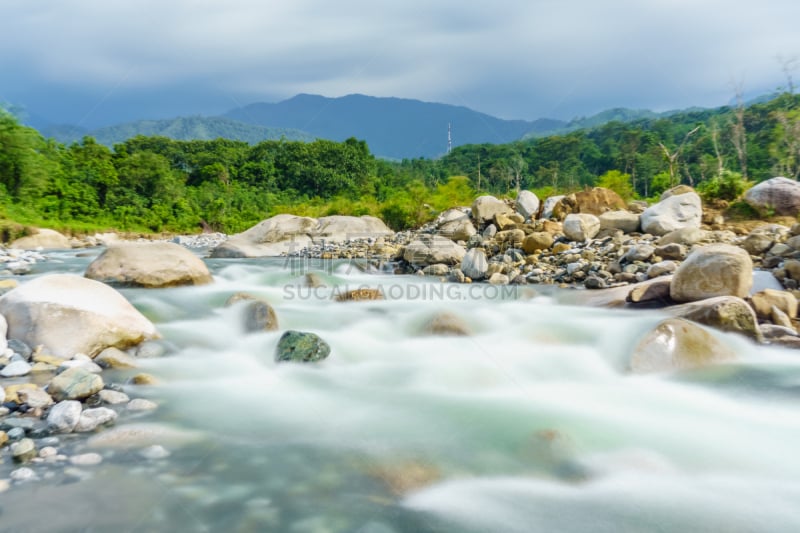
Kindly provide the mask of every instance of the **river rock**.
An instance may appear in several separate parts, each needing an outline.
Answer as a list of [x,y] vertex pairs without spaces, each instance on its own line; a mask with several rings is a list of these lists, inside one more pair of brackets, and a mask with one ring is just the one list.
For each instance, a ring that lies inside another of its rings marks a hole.
[[439,263],[450,265],[458,264],[464,257],[466,250],[451,240],[437,235],[426,235],[420,235],[405,248],[403,258],[408,262],[414,265],[423,266]]
[[658,246],[665,246],[671,244],[678,244],[686,246],[692,246],[708,238],[708,233],[704,230],[694,227],[685,227],[674,230],[662,236],[658,241]]
[[533,192],[526,190],[521,190],[517,196],[515,206],[516,212],[523,216],[525,220],[535,219],[540,207],[540,200]]
[[285,214],[280,214],[263,221],[243,232],[232,236],[224,243],[213,250],[210,257],[223,258],[239,258],[277,256],[297,251],[311,244],[313,239],[308,235],[314,231],[318,223],[316,219]]
[[683,318],[724,331],[739,333],[758,340],[760,335],[755,313],[749,305],[743,299],[732,296],[719,296],[685,304],[668,307],[663,310],[674,316]]
[[630,247],[625,253],[621,259],[624,262],[628,262],[630,263],[638,261],[646,261],[652,257],[656,248],[648,244],[638,244]]
[[153,324],[140,313],[117,291],[105,284],[70,274],[52,274],[39,277],[0,297],[0,313],[6,317],[9,327],[9,338],[18,339],[30,346],[43,345],[45,350],[61,358],[70,358],[76,353],[97,354],[107,347],[127,348],[148,339],[157,338],[158,334]]
[[24,376],[30,373],[32,368],[30,364],[23,360],[11,362],[7,365],[0,369],[0,376],[7,378]]
[[341,293],[334,291],[335,296],[334,300],[338,302],[363,301],[369,301],[384,300],[386,295],[378,288],[371,288],[363,287],[357,289],[349,290]]
[[800,183],[783,177],[776,177],[757,184],[746,192],[744,196],[744,201],[763,215],[771,214],[785,216],[797,216],[800,211]]
[[288,361],[299,362],[315,362],[323,360],[329,356],[330,352],[330,348],[327,343],[314,333],[289,330],[283,334],[278,343],[275,354],[275,358],[276,362],[284,362]]
[[11,444],[10,449],[11,454],[15,462],[20,463],[25,463],[37,456],[37,452],[34,441],[29,438],[24,438]]
[[152,401],[142,398],[137,398],[132,400],[127,404],[126,408],[128,411],[139,412],[155,411],[158,407],[158,404]]
[[641,215],[641,226],[643,231],[658,236],[664,235],[674,230],[686,227],[700,228],[702,218],[702,205],[700,197],[694,192],[671,196],[646,209]]
[[488,263],[485,251],[479,248],[472,248],[466,252],[462,259],[460,269],[464,274],[466,276],[474,280],[480,280],[487,276],[488,268]]
[[102,351],[94,358],[94,362],[102,368],[124,369],[137,368],[138,364],[135,358],[132,357],[118,348],[110,347]]
[[46,408],[52,405],[54,401],[48,393],[41,389],[20,389],[17,394],[20,401],[32,408]]
[[97,393],[97,397],[104,403],[111,405],[127,404],[130,400],[129,396],[125,393],[108,389],[103,389]]
[[770,235],[763,233],[755,233],[755,232],[748,235],[741,244],[741,247],[747,251],[750,255],[760,255],[768,251],[775,243],[773,239]]
[[770,319],[772,314],[772,308],[776,307],[784,313],[790,318],[797,318],[798,304],[797,298],[791,292],[771,289],[765,289],[752,295],[750,299],[751,304],[758,317],[764,319]]
[[647,268],[646,274],[648,278],[654,278],[674,273],[679,265],[674,261],[668,260],[659,262],[651,265]]
[[753,282],[753,266],[749,254],[740,248],[725,244],[715,244],[696,248],[676,270],[671,284],[671,298],[677,302],[690,302],[718,296],[735,296],[739,298],[747,297]]
[[557,195],[546,198],[543,204],[542,209],[542,213],[541,218],[545,220],[553,218],[554,214],[554,209],[557,204],[564,198],[564,195]]
[[72,456],[69,460],[72,465],[79,466],[95,466],[100,464],[103,460],[102,456],[99,454],[91,452],[93,453],[88,453],[80,454]]
[[198,285],[210,283],[214,280],[204,262],[185,247],[170,242],[150,242],[148,243],[128,243],[111,246],[98,256],[88,267],[85,273],[87,278],[110,284],[131,287],[155,288],[188,285]]
[[80,419],[82,407],[80,402],[72,400],[62,401],[53,406],[50,410],[47,417],[47,425],[50,430],[57,433],[69,433],[73,431]]
[[584,242],[595,237],[600,229],[600,221],[597,216],[590,214],[581,213],[577,214],[570,214],[565,217],[563,224],[563,228],[564,234],[569,240],[579,242]]
[[54,230],[41,228],[36,230],[34,234],[14,240],[9,246],[9,248],[26,250],[47,249],[70,249],[71,245],[70,240],[60,233]]
[[8,347],[7,333],[8,329],[8,325],[6,320],[4,316],[0,314],[0,356],[4,353]]
[[82,368],[78,367],[69,369],[56,376],[50,383],[47,388],[48,393],[57,401],[66,400],[74,400],[86,398],[98,392],[103,389],[104,385],[102,378],[98,375],[90,372]]
[[678,318],[671,318],[661,322],[638,343],[630,360],[630,370],[635,373],[645,373],[671,371],[702,367],[711,364],[735,359],[735,353],[712,334],[690,321]]
[[508,276],[499,272],[495,272],[488,278],[488,283],[492,285],[507,285],[510,280]]
[[626,204],[622,198],[615,192],[609,189],[598,187],[588,189],[564,196],[553,208],[553,216],[561,221],[569,214],[575,214],[579,213],[596,215],[597,216],[608,211],[625,209]]
[[599,215],[600,225],[601,229],[618,229],[627,234],[637,232],[640,225],[640,215],[632,213],[626,210],[614,210],[605,212]]
[[477,232],[468,214],[461,209],[456,208],[445,211],[437,218],[436,231],[441,235],[454,241],[466,241]]
[[238,293],[227,300],[226,306],[237,304],[242,307],[243,317],[243,323],[245,331],[249,333],[265,331],[276,331],[279,327],[277,315],[273,307],[268,303],[264,301],[243,293]]
[[197,441],[203,436],[199,433],[176,428],[165,424],[149,423],[140,423],[138,424],[127,424],[116,426],[92,436],[88,439],[87,444],[90,448],[124,449],[124,450],[139,449],[154,445],[165,445],[178,446]]
[[469,328],[463,320],[458,316],[448,312],[439,312],[432,316],[425,324],[422,329],[422,334],[427,335],[456,336],[469,336],[470,332]]
[[99,407],[95,408],[87,409],[80,414],[79,420],[74,429],[74,432],[88,432],[93,431],[100,426],[113,423],[117,418],[117,413],[112,409],[105,407]]
[[332,215],[319,218],[313,230],[308,234],[314,242],[341,243],[364,239],[375,239],[392,235],[394,233],[381,219],[366,215],[360,217],[339,215]]
[[495,215],[499,213],[506,214],[512,214],[514,211],[504,202],[490,195],[484,195],[475,199],[471,208],[473,218],[478,225],[482,226],[494,220]]
[[6,394],[4,389],[1,385],[0,388],[0,404],[4,403],[6,398]]
[[626,301],[630,303],[640,303],[653,302],[670,303],[669,295],[672,276],[664,276],[641,283],[636,284],[631,288],[626,297]]
[[538,251],[550,249],[554,243],[554,239],[553,235],[547,232],[533,232],[525,237],[522,244],[522,248],[525,253],[530,255]]

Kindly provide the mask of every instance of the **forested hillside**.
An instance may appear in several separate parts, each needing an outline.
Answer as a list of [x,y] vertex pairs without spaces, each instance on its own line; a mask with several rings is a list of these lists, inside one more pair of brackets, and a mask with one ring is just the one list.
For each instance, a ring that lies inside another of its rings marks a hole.
[[107,229],[192,232],[204,225],[227,232],[239,231],[271,214],[288,211],[303,214],[372,214],[380,216],[396,229],[416,225],[451,205],[469,203],[478,190],[513,195],[517,188],[535,189],[542,196],[598,184],[613,188],[627,197],[652,197],[678,182],[695,186],[708,197],[732,199],[748,184],[780,174],[796,180],[800,172],[800,97],[786,94],[757,105],[686,113],[628,123],[616,122],[567,134],[498,145],[483,144],[459,147],[440,160],[416,159],[393,163],[374,158],[365,142],[359,140],[298,142],[283,140],[254,144],[233,140],[177,141],[162,137],[137,137],[108,148],[88,137],[67,146],[41,136],[36,130],[21,125],[10,113],[0,113],[0,207],[6,220],[77,230]]

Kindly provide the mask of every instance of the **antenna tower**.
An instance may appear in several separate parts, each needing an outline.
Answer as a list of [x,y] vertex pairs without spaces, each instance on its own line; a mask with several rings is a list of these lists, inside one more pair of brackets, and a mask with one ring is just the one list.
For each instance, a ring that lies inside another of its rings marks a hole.
[[448,138],[447,151],[448,155],[451,152],[452,148],[451,126],[451,123],[448,123]]

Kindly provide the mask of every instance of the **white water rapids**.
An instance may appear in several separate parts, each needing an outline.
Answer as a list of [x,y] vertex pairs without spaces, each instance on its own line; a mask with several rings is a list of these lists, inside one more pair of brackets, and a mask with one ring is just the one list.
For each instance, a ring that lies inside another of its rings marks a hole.
[[[321,275],[327,289],[300,288],[304,277],[278,261],[213,260],[215,283],[206,287],[122,291],[155,324],[173,350],[167,357],[143,360],[143,369],[162,380],[148,395],[163,406],[150,420],[201,432],[202,443],[174,450],[157,472],[109,458],[94,479],[95,487],[139,494],[137,474],[157,482],[159,501],[128,496],[138,519],[121,525],[107,516],[85,525],[87,531],[120,530],[341,532],[460,531],[473,532],[687,532],[800,532],[800,356],[789,350],[759,346],[737,336],[716,333],[739,355],[735,363],[682,373],[636,376],[625,371],[635,344],[664,317],[656,311],[633,312],[563,305],[557,292],[536,296],[536,286],[503,292],[485,285],[433,290],[439,284],[426,279],[365,274],[342,266]],[[331,345],[331,356],[319,365],[275,364],[274,351],[281,333],[289,329],[315,332]],[[278,315],[280,331],[245,335],[240,307],[223,307],[228,297],[241,291],[270,301]],[[458,316],[473,334],[465,337],[424,335],[424,324],[441,311]],[[383,287],[387,301],[333,302],[330,294],[361,286]],[[79,271],[85,263],[68,258],[62,268]],[[14,510],[6,506],[0,523]]]

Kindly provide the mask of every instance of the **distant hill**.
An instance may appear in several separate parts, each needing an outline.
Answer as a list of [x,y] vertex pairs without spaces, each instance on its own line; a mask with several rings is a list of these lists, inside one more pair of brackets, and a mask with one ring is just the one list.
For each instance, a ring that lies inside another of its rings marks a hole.
[[301,94],[287,100],[276,103],[256,103],[225,113],[227,117],[252,124],[275,127],[300,129],[318,137],[340,141],[351,137],[366,140],[372,152],[379,156],[397,159],[423,157],[434,158],[447,152],[448,125],[451,125],[453,146],[484,143],[505,143],[517,140],[527,133],[551,130],[567,124],[558,120],[544,119],[533,121],[501,119],[463,107],[408,99],[373,97],[355,94],[337,98]]
[[163,136],[178,140],[210,140],[220,138],[244,141],[253,144],[265,140],[277,140],[283,138],[289,140],[312,141],[316,138],[305,132],[289,128],[268,127],[240,122],[226,117],[211,117],[193,116],[159,120],[144,120],[96,129],[91,131],[73,126],[50,126],[42,130],[43,135],[54,138],[61,142],[68,144],[79,140],[86,135],[94,137],[99,143],[109,146],[122,142],[137,135],[154,136]]

